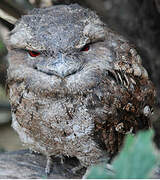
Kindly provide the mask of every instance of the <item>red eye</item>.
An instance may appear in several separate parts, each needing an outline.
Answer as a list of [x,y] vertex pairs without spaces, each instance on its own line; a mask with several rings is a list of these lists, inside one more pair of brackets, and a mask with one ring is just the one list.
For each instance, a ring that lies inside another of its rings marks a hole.
[[28,51],[28,52],[31,57],[35,57],[40,55],[40,53],[35,51]]
[[89,45],[85,45],[81,50],[82,51],[87,51],[91,48],[90,47]]

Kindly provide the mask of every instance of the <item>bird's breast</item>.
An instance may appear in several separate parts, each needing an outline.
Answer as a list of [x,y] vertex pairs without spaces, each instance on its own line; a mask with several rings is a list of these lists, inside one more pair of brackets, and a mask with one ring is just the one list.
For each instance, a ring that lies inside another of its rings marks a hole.
[[33,91],[27,91],[24,87],[23,83],[17,89],[15,84],[10,87],[10,98],[12,109],[13,127],[18,133],[22,141],[30,147],[45,154],[54,154],[52,155],[61,154],[65,154],[70,155],[82,150],[86,148],[86,151],[89,151],[89,147],[88,149],[90,139],[94,126],[93,115],[89,112],[85,103],[84,97],[75,97],[57,98],[46,98],[37,96]]

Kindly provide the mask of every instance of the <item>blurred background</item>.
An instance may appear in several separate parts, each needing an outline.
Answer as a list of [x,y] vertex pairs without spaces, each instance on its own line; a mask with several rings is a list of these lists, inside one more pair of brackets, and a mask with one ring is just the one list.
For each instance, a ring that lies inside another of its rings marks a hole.
[[11,0],[1,0],[0,3],[0,151],[8,151],[15,150],[23,148],[17,135],[11,127],[11,121],[10,108],[8,96],[6,92],[6,87],[7,59],[7,50],[5,46],[6,41],[8,33],[14,28],[14,24],[22,15],[27,13],[27,11],[35,7],[47,7],[52,5],[63,4],[77,3],[85,7],[87,7],[95,11],[99,14],[103,21],[107,23],[109,27],[126,37],[131,43],[135,44],[135,46],[142,58],[144,67],[146,68],[156,88],[157,92],[157,108],[160,103],[160,0],[96,0]]

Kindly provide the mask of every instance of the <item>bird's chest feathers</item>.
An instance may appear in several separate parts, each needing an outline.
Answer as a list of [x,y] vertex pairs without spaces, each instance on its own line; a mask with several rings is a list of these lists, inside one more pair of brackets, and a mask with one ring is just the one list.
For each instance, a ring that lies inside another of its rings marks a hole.
[[[38,143],[38,146],[43,146],[48,148],[48,151],[52,151],[51,148],[56,147],[57,151],[62,151],[65,147],[69,148],[68,143],[75,147],[80,146],[79,142],[83,142],[87,144],[87,139],[92,133],[94,127],[93,116],[89,113],[84,100],[81,99],[81,97],[74,98],[74,100],[64,98],[56,100],[57,99],[44,98],[40,98],[35,96],[35,94],[31,92],[27,92],[26,90],[20,91],[19,92],[17,88],[13,87],[10,91],[11,102],[13,109],[13,125],[16,130],[19,133],[20,137],[23,132],[26,136],[32,139],[32,145]],[[30,144],[31,140],[28,141],[28,138],[21,138],[24,143]],[[15,103],[14,98],[17,95],[17,100]]]

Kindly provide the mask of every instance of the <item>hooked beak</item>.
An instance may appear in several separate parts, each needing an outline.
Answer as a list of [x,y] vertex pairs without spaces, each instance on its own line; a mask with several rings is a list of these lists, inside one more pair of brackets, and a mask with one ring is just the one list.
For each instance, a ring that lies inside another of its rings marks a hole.
[[81,61],[78,61],[67,56],[65,54],[59,53],[57,57],[55,58],[51,58],[46,61],[43,60],[43,63],[41,63],[35,64],[35,68],[40,71],[45,73],[49,75],[54,75],[61,78],[64,78],[70,75],[75,73],[79,70],[81,69],[82,65],[83,64],[79,62]]

